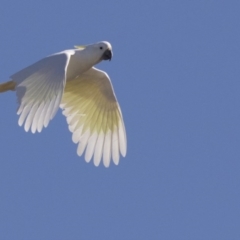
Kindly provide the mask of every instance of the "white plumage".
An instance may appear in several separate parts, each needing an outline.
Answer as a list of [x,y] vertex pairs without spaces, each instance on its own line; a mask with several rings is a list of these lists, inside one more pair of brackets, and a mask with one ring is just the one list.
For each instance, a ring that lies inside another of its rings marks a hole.
[[104,72],[92,66],[103,60],[111,59],[112,55],[112,48],[109,42],[100,42],[71,50],[68,50],[49,56],[18,72],[11,76],[12,84],[10,82],[0,85],[0,92],[8,90],[16,90],[19,107],[17,113],[20,117],[18,122],[20,126],[24,125],[24,131],[41,132],[44,126],[46,128],[55,115],[60,105],[69,125],[69,130],[73,133],[72,138],[73,142],[78,144],[77,153],[80,157],[85,151],[85,159],[87,163],[93,158],[94,165],[98,166],[102,160],[105,167],[109,167],[111,158],[116,165],[119,163],[120,155],[126,156],[126,134],[122,114],[113,89],[109,76]]

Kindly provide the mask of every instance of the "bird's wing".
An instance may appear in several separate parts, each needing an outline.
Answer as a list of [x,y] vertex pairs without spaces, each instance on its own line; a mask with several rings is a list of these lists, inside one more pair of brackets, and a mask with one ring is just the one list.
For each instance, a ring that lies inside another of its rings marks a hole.
[[59,107],[62,97],[66,81],[66,71],[70,58],[75,52],[73,50],[69,50],[60,53],[49,56],[18,72],[11,76],[12,80],[16,83],[16,92],[19,105],[17,113],[20,117],[18,122],[21,127],[24,123],[24,130],[27,131],[31,128],[31,132],[35,133],[36,131],[41,132],[42,128],[47,126],[49,122],[55,115]]
[[91,68],[91,69],[71,81],[67,81],[64,92],[62,102],[60,106],[63,110],[63,114],[66,116],[69,127],[69,129],[73,134],[72,136],[73,142],[78,143],[77,154],[81,156],[85,149],[85,159],[88,163],[93,158],[95,166],[98,166],[103,158],[103,163],[105,167],[109,167],[111,158],[116,165],[119,163],[120,153],[124,156],[126,155],[126,134],[123,119],[120,108],[113,90],[110,79],[106,73],[95,68]]

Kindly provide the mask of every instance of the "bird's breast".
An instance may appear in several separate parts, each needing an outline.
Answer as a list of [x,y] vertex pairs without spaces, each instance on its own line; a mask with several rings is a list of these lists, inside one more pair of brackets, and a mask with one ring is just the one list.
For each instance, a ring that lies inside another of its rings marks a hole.
[[76,51],[76,53],[75,54],[71,56],[67,69],[66,76],[67,81],[73,79],[84,72],[90,69],[94,64],[88,57],[84,50],[82,51]]

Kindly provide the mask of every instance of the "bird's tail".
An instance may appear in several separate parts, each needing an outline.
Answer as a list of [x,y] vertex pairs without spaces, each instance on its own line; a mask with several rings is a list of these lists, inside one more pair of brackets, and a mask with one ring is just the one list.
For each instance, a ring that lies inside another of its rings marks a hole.
[[12,81],[7,81],[9,82],[1,83],[0,86],[0,93],[8,91],[11,91],[9,90],[14,91],[15,89],[15,87],[16,83]]

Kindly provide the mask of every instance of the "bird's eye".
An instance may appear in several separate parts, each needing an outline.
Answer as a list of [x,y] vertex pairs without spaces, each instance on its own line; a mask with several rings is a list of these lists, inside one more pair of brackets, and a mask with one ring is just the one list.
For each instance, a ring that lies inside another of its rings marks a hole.
[[100,47],[101,51],[103,48],[104,47]]

